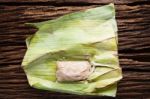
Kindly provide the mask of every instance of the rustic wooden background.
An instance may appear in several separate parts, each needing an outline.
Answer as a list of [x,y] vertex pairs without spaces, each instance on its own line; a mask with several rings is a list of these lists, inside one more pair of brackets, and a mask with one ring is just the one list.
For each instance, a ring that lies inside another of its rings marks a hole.
[[0,99],[64,99],[68,98],[73,99],[94,99],[92,98],[101,99],[113,99],[115,98],[103,97],[95,97],[79,96],[66,94],[58,93],[43,91],[31,88],[28,84],[25,74],[22,69],[20,65],[26,50],[25,42],[25,38],[36,31],[36,29],[29,27],[25,26],[24,23],[29,22],[38,22],[50,19],[53,19],[62,15],[72,12],[103,5],[112,2],[114,2],[116,6],[116,16],[118,24],[119,32],[118,31],[119,37],[119,50],[120,64],[123,69],[123,75],[124,77],[119,84],[118,88],[117,99],[150,99],[150,0],[89,0],[0,0],[0,61]]

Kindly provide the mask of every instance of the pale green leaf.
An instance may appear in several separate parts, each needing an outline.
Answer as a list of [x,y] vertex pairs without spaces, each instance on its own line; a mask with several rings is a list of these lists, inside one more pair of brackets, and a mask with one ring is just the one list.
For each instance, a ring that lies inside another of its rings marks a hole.
[[[93,8],[83,11],[73,13],[65,15],[56,19],[37,23],[26,23],[29,25],[36,27],[38,30],[34,35],[30,36],[26,39],[27,50],[22,63],[22,66],[27,76],[29,84],[33,87],[40,89],[52,91],[69,93],[73,94],[84,95],[98,95],[115,96],[117,88],[116,89],[116,84],[122,77],[121,68],[120,70],[119,63],[117,52],[118,48],[117,47],[118,42],[117,33],[117,26],[115,18],[115,11],[113,3],[105,6]],[[56,62],[59,61],[77,61],[86,60],[96,69],[89,75],[88,79],[82,81],[66,82],[58,82],[56,76],[57,66]]]

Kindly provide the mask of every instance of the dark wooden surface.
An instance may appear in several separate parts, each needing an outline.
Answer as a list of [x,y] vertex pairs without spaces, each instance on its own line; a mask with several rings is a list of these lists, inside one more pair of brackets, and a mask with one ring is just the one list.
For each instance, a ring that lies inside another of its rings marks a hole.
[[118,31],[119,37],[119,56],[120,64],[123,69],[123,74],[124,78],[119,83],[118,88],[117,99],[150,99],[150,1],[148,0],[0,0],[0,99],[64,99],[68,98],[73,99],[113,99],[115,98],[101,97],[97,97],[79,96],[59,93],[43,91],[32,88],[29,86],[25,75],[20,65],[26,50],[25,42],[25,38],[36,31],[36,29],[30,27],[26,27],[23,23],[30,22],[38,22],[58,17],[67,13],[78,11],[85,9],[107,4],[110,2],[114,2],[116,6],[116,16],[118,24],[119,32]]

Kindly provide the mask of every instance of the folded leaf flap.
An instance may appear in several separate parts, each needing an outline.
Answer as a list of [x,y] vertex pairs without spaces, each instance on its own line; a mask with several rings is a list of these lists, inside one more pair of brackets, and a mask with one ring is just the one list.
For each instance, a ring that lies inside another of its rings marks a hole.
[[[96,27],[92,26],[90,27],[94,30],[89,30],[89,32],[86,31],[79,26],[79,25],[83,23],[82,22],[78,23],[72,27],[72,25],[66,26],[68,27],[61,28],[57,30],[52,33],[47,30],[48,31],[44,31],[44,32],[39,30],[34,36],[31,40],[31,42],[25,56],[22,64],[23,66],[27,65],[31,62],[40,57],[48,53],[53,52],[57,52],[62,50],[66,50],[78,44],[86,44],[91,43],[98,42],[109,39],[110,38],[115,37],[115,33],[112,26],[110,22],[106,22],[102,24],[100,24]],[[91,23],[86,23],[87,25]],[[63,23],[66,24],[68,23]],[[64,46],[61,46],[62,45]]]
[[107,20],[115,17],[115,12],[114,5],[112,2],[111,4],[100,7],[92,8],[85,11],[82,11],[69,14],[63,16],[58,18],[55,20],[51,20],[42,22],[34,23],[30,23],[30,25],[37,26],[35,27],[42,28],[40,27],[46,24],[50,24],[58,22],[63,22],[69,20],[69,21],[75,19],[92,19],[92,20],[94,19]]
[[90,81],[95,79],[100,76],[105,74],[113,70],[112,68],[106,67],[97,67],[94,71],[89,77],[88,80]]
[[113,83],[115,84],[112,84],[106,87],[102,88],[96,89],[94,93],[98,94],[96,95],[108,96],[115,97],[116,95],[117,87],[117,83]]
[[109,85],[114,83],[120,80],[121,78],[122,80],[122,77],[121,72],[122,74],[121,69],[116,69],[114,70],[109,72],[103,75],[96,79],[97,80],[96,84],[97,82],[96,87],[97,88],[102,88]]

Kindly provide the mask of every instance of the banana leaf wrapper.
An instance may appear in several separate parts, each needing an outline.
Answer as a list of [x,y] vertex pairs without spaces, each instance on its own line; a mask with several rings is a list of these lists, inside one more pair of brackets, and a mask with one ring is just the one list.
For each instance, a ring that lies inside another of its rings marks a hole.
[[[77,12],[65,15],[56,19],[37,23],[26,23],[29,25],[33,26],[39,30],[33,35],[29,36],[26,40],[27,50],[22,63],[22,66],[27,76],[28,81],[30,85],[35,88],[40,89],[51,91],[67,93],[81,95],[91,95],[110,96],[115,97],[117,89],[117,83],[122,77],[122,73],[121,69],[119,65],[118,55],[118,51],[117,44],[118,46],[117,33],[117,26],[115,18],[115,9],[113,4],[105,5],[105,6],[88,9],[84,11]],[[56,76],[57,67],[56,61],[80,61],[82,60],[88,60],[95,68],[93,72],[89,76],[86,80],[81,81],[69,82],[58,82]]]

